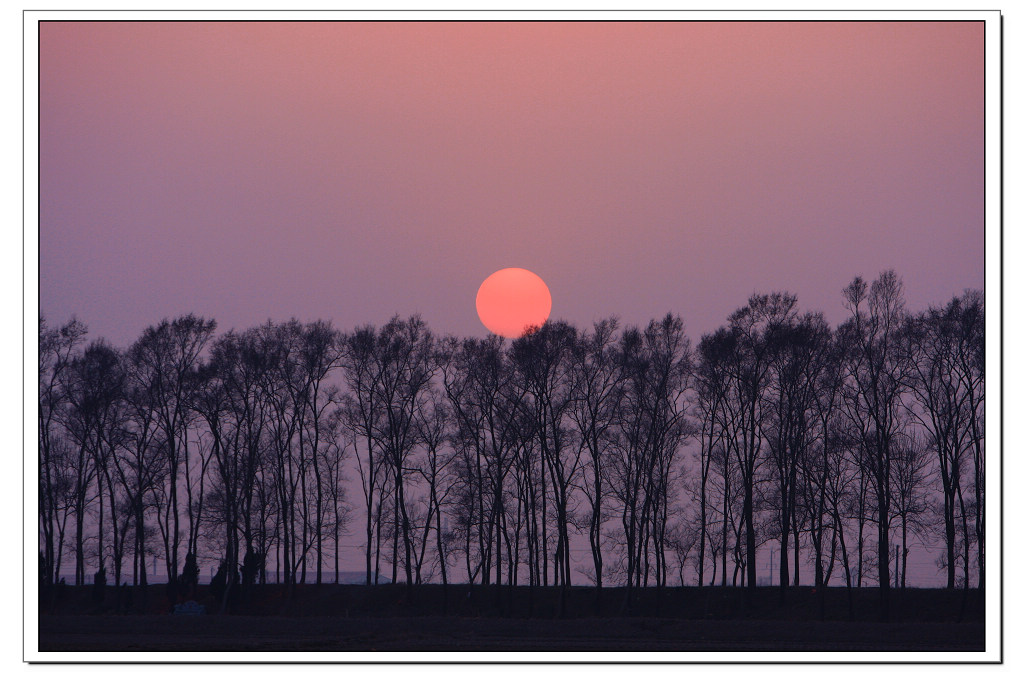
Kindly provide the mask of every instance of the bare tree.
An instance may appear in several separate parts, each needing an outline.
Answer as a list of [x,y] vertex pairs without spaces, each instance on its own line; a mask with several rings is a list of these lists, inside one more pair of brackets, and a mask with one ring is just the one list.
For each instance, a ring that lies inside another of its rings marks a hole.
[[[406,502],[406,478],[410,470],[409,460],[417,443],[415,419],[435,373],[432,335],[419,317],[402,320],[395,317],[378,332],[371,328],[363,328],[347,339],[341,363],[353,393],[347,404],[350,425],[365,446],[362,458],[358,445],[356,450],[364,488],[364,497],[367,507],[367,581],[370,576],[369,562],[373,528],[374,496],[382,491],[381,476],[391,480],[393,530],[391,535],[393,579],[403,556],[406,582],[410,590],[413,583],[413,548],[409,514]],[[378,504],[376,513],[383,512]]]
[[691,432],[686,417],[687,403],[685,396],[690,386],[691,360],[689,343],[681,318],[669,315],[660,321],[652,321],[642,332],[636,328],[628,328],[623,332],[619,346],[619,361],[622,367],[624,393],[620,406],[620,438],[610,463],[610,490],[618,502],[625,545],[626,585],[625,603],[628,608],[631,597],[630,588],[647,584],[651,560],[654,560],[656,585],[663,586],[666,578],[665,545],[665,515],[670,499],[672,466],[679,448]]
[[[512,564],[515,554],[511,547],[507,485],[510,472],[522,461],[515,456],[523,435],[522,416],[525,389],[504,351],[501,339],[490,335],[485,341],[467,340],[460,344],[449,343],[442,367],[442,381],[454,418],[456,447],[459,457],[456,469],[459,480],[457,499],[464,527],[462,531],[465,547],[467,570],[471,578],[479,574],[482,584],[491,583],[491,570],[495,569],[495,582],[501,584],[503,558],[507,569],[505,576],[510,584],[514,578]],[[471,552],[470,539],[475,534],[475,553]],[[476,566],[471,561],[475,554]]]
[[167,504],[163,514],[161,527],[164,533],[165,559],[169,583],[176,582],[180,541],[179,476],[188,453],[187,429],[192,418],[191,409],[192,393],[195,389],[195,369],[204,348],[212,337],[216,323],[193,315],[187,315],[146,329],[130,350],[135,368],[136,379],[145,389],[149,398],[149,408],[155,413],[157,425],[161,433],[160,440],[167,457]]
[[[566,322],[549,322],[507,345],[498,337],[436,340],[418,316],[340,335],[327,323],[273,323],[213,338],[214,322],[189,315],[148,328],[124,355],[100,340],[83,349],[86,328],[76,321],[52,330],[40,319],[39,410],[40,584],[59,580],[63,554],[74,555],[76,583],[86,582],[86,568],[112,569],[117,581],[131,552],[133,583],[147,583],[147,559],[164,561],[173,587],[182,545],[191,576],[196,561],[221,560],[229,592],[244,598],[255,581],[320,582],[332,554],[337,581],[349,516],[343,463],[353,452],[363,494],[366,582],[379,582],[383,565],[409,586],[434,581],[560,587],[563,614],[574,568],[602,585],[623,583],[626,609],[636,588],[673,582],[756,587],[757,549],[764,542],[780,541],[780,596],[800,581],[801,558],[813,560],[815,587],[825,588],[836,570],[844,574],[851,617],[853,587],[879,582],[882,617],[888,618],[889,588],[907,586],[909,546],[931,530],[926,500],[941,521],[947,585],[984,586],[984,313],[982,295],[973,291],[912,317],[905,312],[900,279],[888,271],[870,285],[857,277],[843,293],[850,316],[834,333],[819,314],[799,314],[791,294],[754,295],[692,353],[680,318],[673,316],[619,332],[614,317],[581,332]],[[574,567],[570,548],[586,537],[590,557]],[[509,590],[488,589],[500,611]]]
[[367,585],[376,582],[378,573],[374,569],[372,562],[374,554],[374,532],[379,524],[380,503],[376,496],[382,493],[384,460],[380,454],[379,433],[383,410],[381,397],[375,388],[384,369],[376,362],[377,331],[371,325],[357,329],[342,339],[343,352],[340,361],[350,392],[344,398],[344,422],[351,435],[362,486],[366,520],[365,527],[365,564]]
[[[213,375],[206,380],[204,394],[195,402],[219,446],[214,449],[214,468],[216,492],[222,501],[221,519],[225,530],[225,561],[229,593],[235,582],[242,557],[265,558],[270,545],[266,525],[267,517],[273,509],[261,476],[269,445],[268,428],[271,412],[265,388],[273,357],[264,337],[255,329],[240,333],[231,331],[217,339],[212,346],[209,363],[202,371]],[[252,573],[246,573],[246,581],[254,580]]]
[[542,498],[548,489],[545,474],[549,475],[556,528],[556,545],[554,557],[554,581],[562,587],[561,611],[565,609],[566,590],[571,584],[571,570],[569,548],[569,530],[570,498],[580,467],[579,451],[570,446],[569,415],[572,402],[570,379],[573,349],[576,343],[576,329],[564,322],[547,322],[541,327],[530,330],[512,344],[511,355],[522,378],[529,400],[528,409],[534,422],[541,456],[541,478]]
[[396,317],[381,329],[377,342],[378,362],[382,370],[374,388],[379,394],[383,413],[380,425],[383,450],[389,462],[391,474],[394,480],[395,529],[394,562],[398,562],[398,549],[399,529],[403,548],[406,583],[410,590],[413,583],[412,571],[413,551],[409,516],[406,504],[406,476],[409,471],[409,459],[418,442],[415,418],[428,391],[435,371],[433,337],[421,319],[416,316],[404,321]]
[[[799,485],[803,491],[802,499],[815,556],[815,586],[818,592],[819,617],[824,618],[824,588],[828,583],[835,560],[838,544],[846,574],[848,606],[852,611],[852,581],[844,531],[844,519],[839,515],[840,499],[844,494],[843,472],[846,467],[840,434],[841,429],[840,392],[843,381],[842,367],[844,347],[838,343],[834,335],[821,320],[818,329],[817,371],[813,375],[810,393],[809,419],[813,426],[814,441],[808,443],[799,462]],[[824,561],[826,536],[830,538],[829,563],[827,570]]]
[[[796,545],[800,526],[797,522],[799,493],[798,476],[801,464],[808,456],[809,447],[815,439],[813,416],[819,373],[823,371],[823,361],[829,334],[827,326],[820,315],[808,314],[800,318],[781,322],[773,335],[774,348],[771,353],[772,370],[768,395],[765,428],[777,497],[780,546],[779,584],[781,601],[784,602],[790,579],[789,549],[791,534]],[[799,569],[799,555],[794,547],[794,568]],[[820,536],[818,548],[820,565]]]
[[130,349],[126,356],[127,381],[125,391],[128,425],[123,457],[117,459],[119,476],[131,508],[131,516],[134,523],[133,552],[133,584],[144,586],[148,583],[146,566],[147,544],[146,515],[149,509],[148,501],[157,487],[162,487],[166,474],[166,459],[158,441],[157,414],[152,408],[148,386],[140,381],[135,355]]
[[436,562],[440,571],[445,593],[444,606],[447,610],[448,565],[449,559],[446,552],[447,536],[444,527],[445,506],[455,485],[452,464],[456,457],[454,449],[446,449],[451,437],[450,431],[452,418],[444,396],[433,388],[426,396],[423,410],[417,416],[418,438],[425,450],[419,472],[428,487],[428,507],[420,554],[421,558],[427,546],[431,522],[434,526]]
[[67,395],[63,382],[67,377],[67,369],[87,332],[86,326],[74,319],[57,329],[47,327],[45,319],[39,316],[39,352],[38,356],[39,390],[38,418],[39,430],[39,511],[43,548],[41,574],[45,573],[47,583],[59,581],[60,565],[67,511],[71,508],[64,504],[72,487],[68,476],[70,451],[67,446],[62,423],[62,414],[66,413]]
[[336,449],[338,435],[329,425],[331,412],[340,400],[339,390],[334,385],[327,385],[329,375],[339,366],[341,358],[340,336],[327,322],[317,321],[303,326],[299,354],[300,369],[304,378],[304,391],[302,397],[306,404],[308,417],[300,434],[303,443],[309,443],[308,459],[312,464],[314,477],[315,509],[312,525],[317,556],[316,573],[316,583],[322,583],[323,559],[323,540],[325,529],[325,511],[324,496],[330,494],[334,503],[334,527],[337,533],[339,518],[339,488],[336,482],[325,482],[321,468],[330,466],[330,456],[325,454],[331,450],[334,458],[338,460],[343,452]]
[[104,542],[105,520],[104,502],[109,504],[111,544],[115,576],[119,583],[123,550],[124,528],[118,524],[118,513],[123,504],[121,487],[115,485],[113,474],[117,452],[123,439],[124,419],[123,395],[125,383],[125,371],[120,353],[101,339],[90,343],[80,355],[72,359],[67,367],[68,427],[79,449],[79,466],[84,472],[80,477],[78,487],[79,502],[76,508],[76,583],[84,583],[84,529],[90,473],[95,476],[97,527],[97,562],[101,571],[105,570],[106,547]]
[[877,546],[881,618],[888,621],[890,584],[889,530],[892,496],[892,465],[894,440],[901,431],[905,418],[901,413],[901,396],[909,369],[901,350],[901,334],[905,317],[902,282],[893,271],[885,271],[869,287],[859,276],[843,291],[850,317],[843,325],[840,331],[848,342],[847,385],[844,395],[848,415],[857,428],[863,446],[861,462],[874,494],[876,524],[878,532]]
[[759,470],[764,457],[764,429],[767,405],[766,396],[770,383],[778,337],[791,323],[796,314],[796,297],[787,293],[775,293],[768,295],[753,295],[747,304],[730,315],[725,338],[728,342],[725,368],[733,387],[732,396],[734,407],[730,409],[733,419],[729,421],[734,430],[731,436],[735,446],[743,490],[743,524],[745,536],[745,551],[743,556],[746,572],[747,600],[749,605],[756,583],[756,561],[755,488],[760,477]]
[[[898,571],[900,580],[897,584],[902,589],[906,589],[907,562],[909,555],[908,534],[918,535],[925,526],[923,518],[928,509],[925,493],[930,473],[931,464],[924,444],[921,440],[906,434],[901,434],[894,440],[892,461],[893,491],[892,516],[900,521],[901,537],[901,552],[897,555],[895,566]],[[898,570],[902,560],[902,571]]]
[[[741,506],[743,489],[738,485],[742,407],[735,368],[738,356],[738,334],[726,326],[702,338],[698,351],[700,360],[696,375],[698,407],[700,418],[701,450],[701,514],[703,522],[702,549],[707,539],[711,522],[708,517],[709,506],[713,506],[712,492],[718,501],[719,533],[714,540],[721,551],[722,567],[722,586],[727,581],[730,531],[734,527],[733,512]],[[713,570],[717,575],[717,562],[712,562]],[[703,551],[699,563],[703,567]]]
[[588,535],[593,561],[595,582],[599,590],[603,584],[602,524],[610,517],[603,503],[607,477],[605,465],[622,395],[620,384],[620,365],[615,362],[614,350],[618,320],[611,318],[594,323],[593,332],[585,332],[579,336],[575,347],[572,367],[570,416],[580,436],[580,442],[588,456],[584,464],[582,489],[590,504],[590,512],[587,519]]
[[[977,294],[968,292],[964,299],[955,296],[944,308],[932,307],[926,312],[908,319],[906,335],[907,386],[909,390],[908,406],[916,421],[926,432],[935,451],[942,488],[942,511],[946,549],[947,588],[954,589],[958,530],[956,524],[958,515],[966,521],[967,513],[963,498],[971,458],[974,454],[974,475],[977,499],[981,500],[979,448],[975,436],[984,395],[983,377],[974,358],[983,326],[982,301]],[[969,577],[969,561],[963,565],[964,576]],[[963,533],[960,542],[969,543],[968,534]]]

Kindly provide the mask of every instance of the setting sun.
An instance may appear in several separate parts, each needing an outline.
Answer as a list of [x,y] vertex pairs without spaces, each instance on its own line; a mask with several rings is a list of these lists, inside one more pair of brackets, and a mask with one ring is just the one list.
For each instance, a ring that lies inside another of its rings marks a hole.
[[531,326],[541,326],[551,313],[552,301],[549,289],[542,279],[531,271],[520,268],[505,268],[492,274],[481,284],[476,296],[476,307],[480,319],[486,328],[495,334],[509,338],[516,338],[522,335],[525,329]]

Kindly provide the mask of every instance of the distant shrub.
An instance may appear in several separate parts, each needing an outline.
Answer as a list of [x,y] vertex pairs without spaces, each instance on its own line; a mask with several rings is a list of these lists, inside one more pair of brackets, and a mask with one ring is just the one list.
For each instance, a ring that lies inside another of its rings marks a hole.
[[256,552],[250,547],[246,554],[241,568],[242,580],[244,585],[248,586],[254,584],[256,579],[263,567],[264,561],[264,556],[260,553]]
[[52,585],[53,581],[52,573],[50,564],[46,560],[44,555],[41,551],[39,554],[39,583],[40,587],[43,587]]
[[211,591],[216,600],[219,602],[223,599],[227,583],[227,562],[221,562],[217,571],[211,581],[210,586]]
[[186,556],[185,562],[181,574],[182,591],[186,594],[190,593],[194,595],[198,585],[200,570],[194,554],[190,552]]
[[92,593],[93,600],[98,603],[102,603],[104,599],[107,582],[107,579],[105,567],[101,566],[98,571],[94,573],[94,577]]

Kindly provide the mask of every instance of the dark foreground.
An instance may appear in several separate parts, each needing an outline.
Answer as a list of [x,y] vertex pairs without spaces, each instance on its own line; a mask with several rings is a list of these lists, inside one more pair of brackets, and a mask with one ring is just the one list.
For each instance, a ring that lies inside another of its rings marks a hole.
[[491,651],[495,652],[608,651],[630,652],[679,651],[979,651],[985,649],[982,624],[874,624],[837,622],[803,623],[763,621],[697,621],[673,619],[631,618],[578,619],[565,621],[451,617],[393,617],[389,618],[208,616],[204,617],[140,616],[116,616],[41,617],[40,651],[175,651],[174,659],[188,659],[183,653],[194,651]]
[[627,596],[621,589],[574,588],[563,597],[559,589],[508,589],[424,586],[411,595],[401,586],[299,586],[288,592],[281,586],[257,586],[225,607],[202,586],[194,597],[208,612],[201,616],[169,615],[172,603],[163,585],[135,591],[131,598],[110,588],[101,599],[88,588],[65,587],[61,595],[40,600],[40,651],[174,651],[173,660],[187,660],[189,651],[324,651],[565,652],[768,651],[781,652],[982,651],[985,646],[981,595],[937,590],[914,589],[895,597],[889,623],[878,622],[876,590],[862,589],[849,596],[844,589],[828,589],[824,597],[807,588],[791,589],[782,605],[777,587],[759,589],[752,604],[746,604],[741,588],[685,588],[649,589]]

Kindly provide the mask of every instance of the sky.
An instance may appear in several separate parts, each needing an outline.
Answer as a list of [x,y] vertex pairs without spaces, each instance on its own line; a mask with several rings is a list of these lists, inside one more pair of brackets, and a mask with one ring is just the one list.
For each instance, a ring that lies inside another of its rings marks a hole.
[[893,268],[903,277],[911,310],[942,303],[965,288],[983,288],[983,24],[976,22],[761,22],[325,23],[45,22],[40,27],[40,311],[55,325],[76,314],[96,335],[125,346],[158,320],[190,312],[217,319],[221,331],[291,318],[332,320],[341,330],[419,313],[438,334],[485,335],[474,306],[478,286],[494,270],[515,266],[535,271],[550,287],[553,316],[584,326],[612,314],[633,325],[673,312],[683,317],[692,338],[714,330],[755,291],[791,290],[805,310],[821,310],[834,325],[844,317],[840,290],[854,277]]

